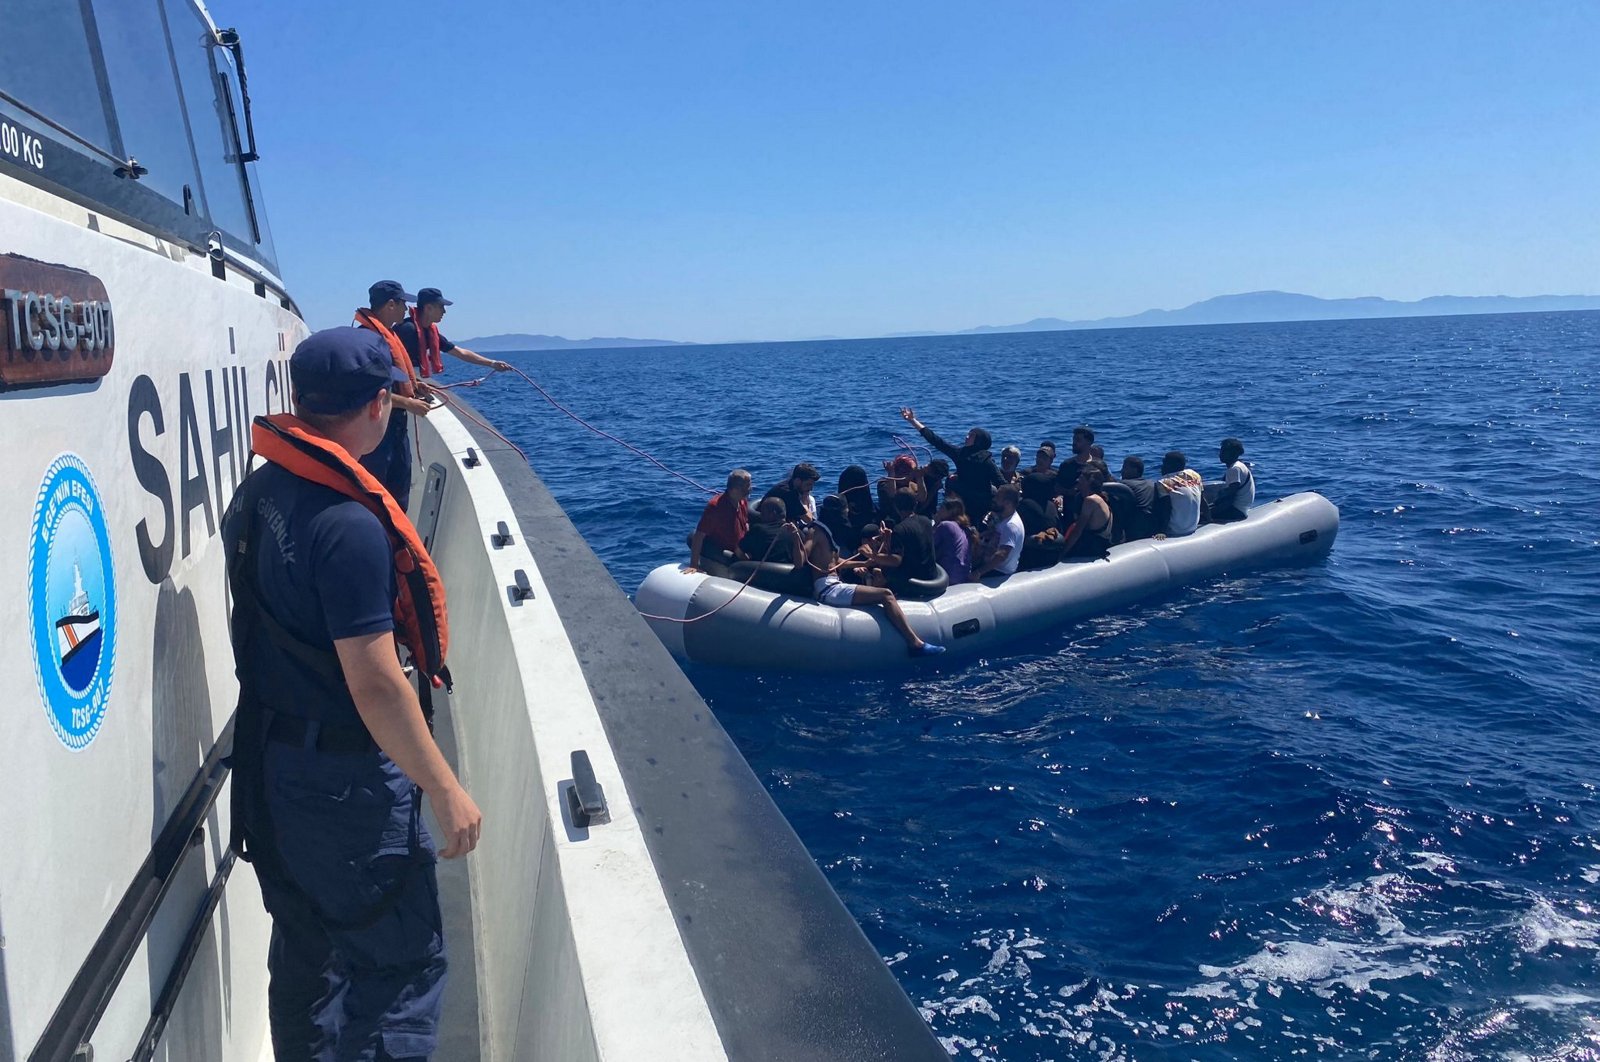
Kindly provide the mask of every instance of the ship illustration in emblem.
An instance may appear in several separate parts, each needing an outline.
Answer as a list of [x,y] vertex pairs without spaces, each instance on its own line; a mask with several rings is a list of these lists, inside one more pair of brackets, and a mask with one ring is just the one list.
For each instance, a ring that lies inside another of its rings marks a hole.
[[55,621],[58,658],[62,677],[70,688],[77,690],[85,689],[92,679],[99,660],[99,650],[103,632],[98,609],[94,608],[83,585],[81,569],[74,565],[74,595],[69,603],[67,613]]

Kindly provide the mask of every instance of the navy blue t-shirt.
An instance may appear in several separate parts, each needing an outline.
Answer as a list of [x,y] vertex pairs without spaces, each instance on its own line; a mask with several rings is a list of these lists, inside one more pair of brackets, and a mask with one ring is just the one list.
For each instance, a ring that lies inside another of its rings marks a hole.
[[[393,330],[410,355],[414,364],[420,364],[421,348],[416,323],[408,316]],[[455,344],[440,333],[440,349],[443,354],[454,350]]]
[[[396,584],[389,540],[378,518],[361,504],[331,489],[303,480],[269,462],[251,475],[261,478],[255,514],[229,514],[229,520],[252,517],[257,564],[255,588],[267,613],[299,640],[332,652],[334,640],[393,631]],[[347,696],[338,705],[328,705],[320,684],[265,636],[255,639],[254,673],[271,677],[279,705],[305,704],[308,717],[318,715],[315,702],[324,701],[324,713],[333,712],[330,722],[353,723],[353,704]],[[236,537],[231,523],[223,529],[231,542]]]
[[409,493],[411,474],[411,445],[409,431],[410,414],[398,408],[393,408],[385,434],[374,450],[360,458],[360,464],[380,480],[389,491],[398,498],[402,491]]

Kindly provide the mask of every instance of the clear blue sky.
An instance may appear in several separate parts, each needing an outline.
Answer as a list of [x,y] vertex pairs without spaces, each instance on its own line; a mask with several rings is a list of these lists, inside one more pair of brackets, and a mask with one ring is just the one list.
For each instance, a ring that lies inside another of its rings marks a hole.
[[1307,3],[1071,2],[560,0],[362,4],[212,0],[213,16],[244,33],[268,204],[284,275],[314,327],[343,322],[373,278],[442,287],[455,301],[446,331],[457,337],[508,331],[723,341],[953,329],[1047,317],[1090,318],[1184,305],[1213,295],[1274,287],[1329,297],[1600,293],[1600,3],[1440,2]]

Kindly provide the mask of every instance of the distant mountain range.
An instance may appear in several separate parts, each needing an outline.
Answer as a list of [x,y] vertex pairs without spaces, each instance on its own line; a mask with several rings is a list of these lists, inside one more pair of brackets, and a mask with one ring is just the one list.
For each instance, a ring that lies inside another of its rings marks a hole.
[[588,349],[690,345],[680,341],[615,337],[597,337],[580,340],[574,340],[559,336],[536,334],[513,333],[481,337],[458,341],[459,345],[477,352],[495,352]]
[[[1071,321],[1055,318],[1038,318],[1018,324],[981,326],[954,333],[960,335],[1055,330],[1384,318],[1600,309],[1600,296],[1573,295],[1509,296],[1434,296],[1410,302],[1374,297],[1331,299],[1280,291],[1262,291],[1214,297],[1177,310],[1153,309],[1129,316]],[[934,335],[951,333],[916,332],[897,335]]]
[[[1262,291],[1213,297],[1177,310],[1150,309],[1134,315],[1086,320],[1066,320],[1047,316],[1016,324],[980,326],[956,332],[923,331],[894,333],[879,339],[944,335],[971,335],[1062,330],[1280,322],[1586,310],[1600,310],[1600,296],[1583,295],[1495,296],[1434,296],[1411,302],[1372,297],[1329,299],[1283,291]],[[515,333],[467,339],[460,345],[483,352],[586,349],[691,345],[680,341],[607,337],[573,340],[551,335]],[[842,337],[824,336],[813,339],[837,339]]]

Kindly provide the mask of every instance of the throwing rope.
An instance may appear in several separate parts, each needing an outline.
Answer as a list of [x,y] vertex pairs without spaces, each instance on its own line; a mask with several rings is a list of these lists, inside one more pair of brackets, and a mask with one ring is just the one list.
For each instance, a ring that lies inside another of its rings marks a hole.
[[[664,471],[708,495],[715,495],[716,491],[675,470],[644,450],[590,423],[561,404],[530,376],[514,365],[509,371],[520,377],[532,387],[553,407],[593,433],[618,444],[637,454]],[[431,387],[443,391],[464,387],[478,386],[493,373],[457,384],[430,383]],[[469,414],[470,418],[522,453],[515,445],[480,419]],[[456,410],[465,412],[464,408],[456,403],[450,403]],[[445,401],[449,401],[447,394],[442,396]]]

